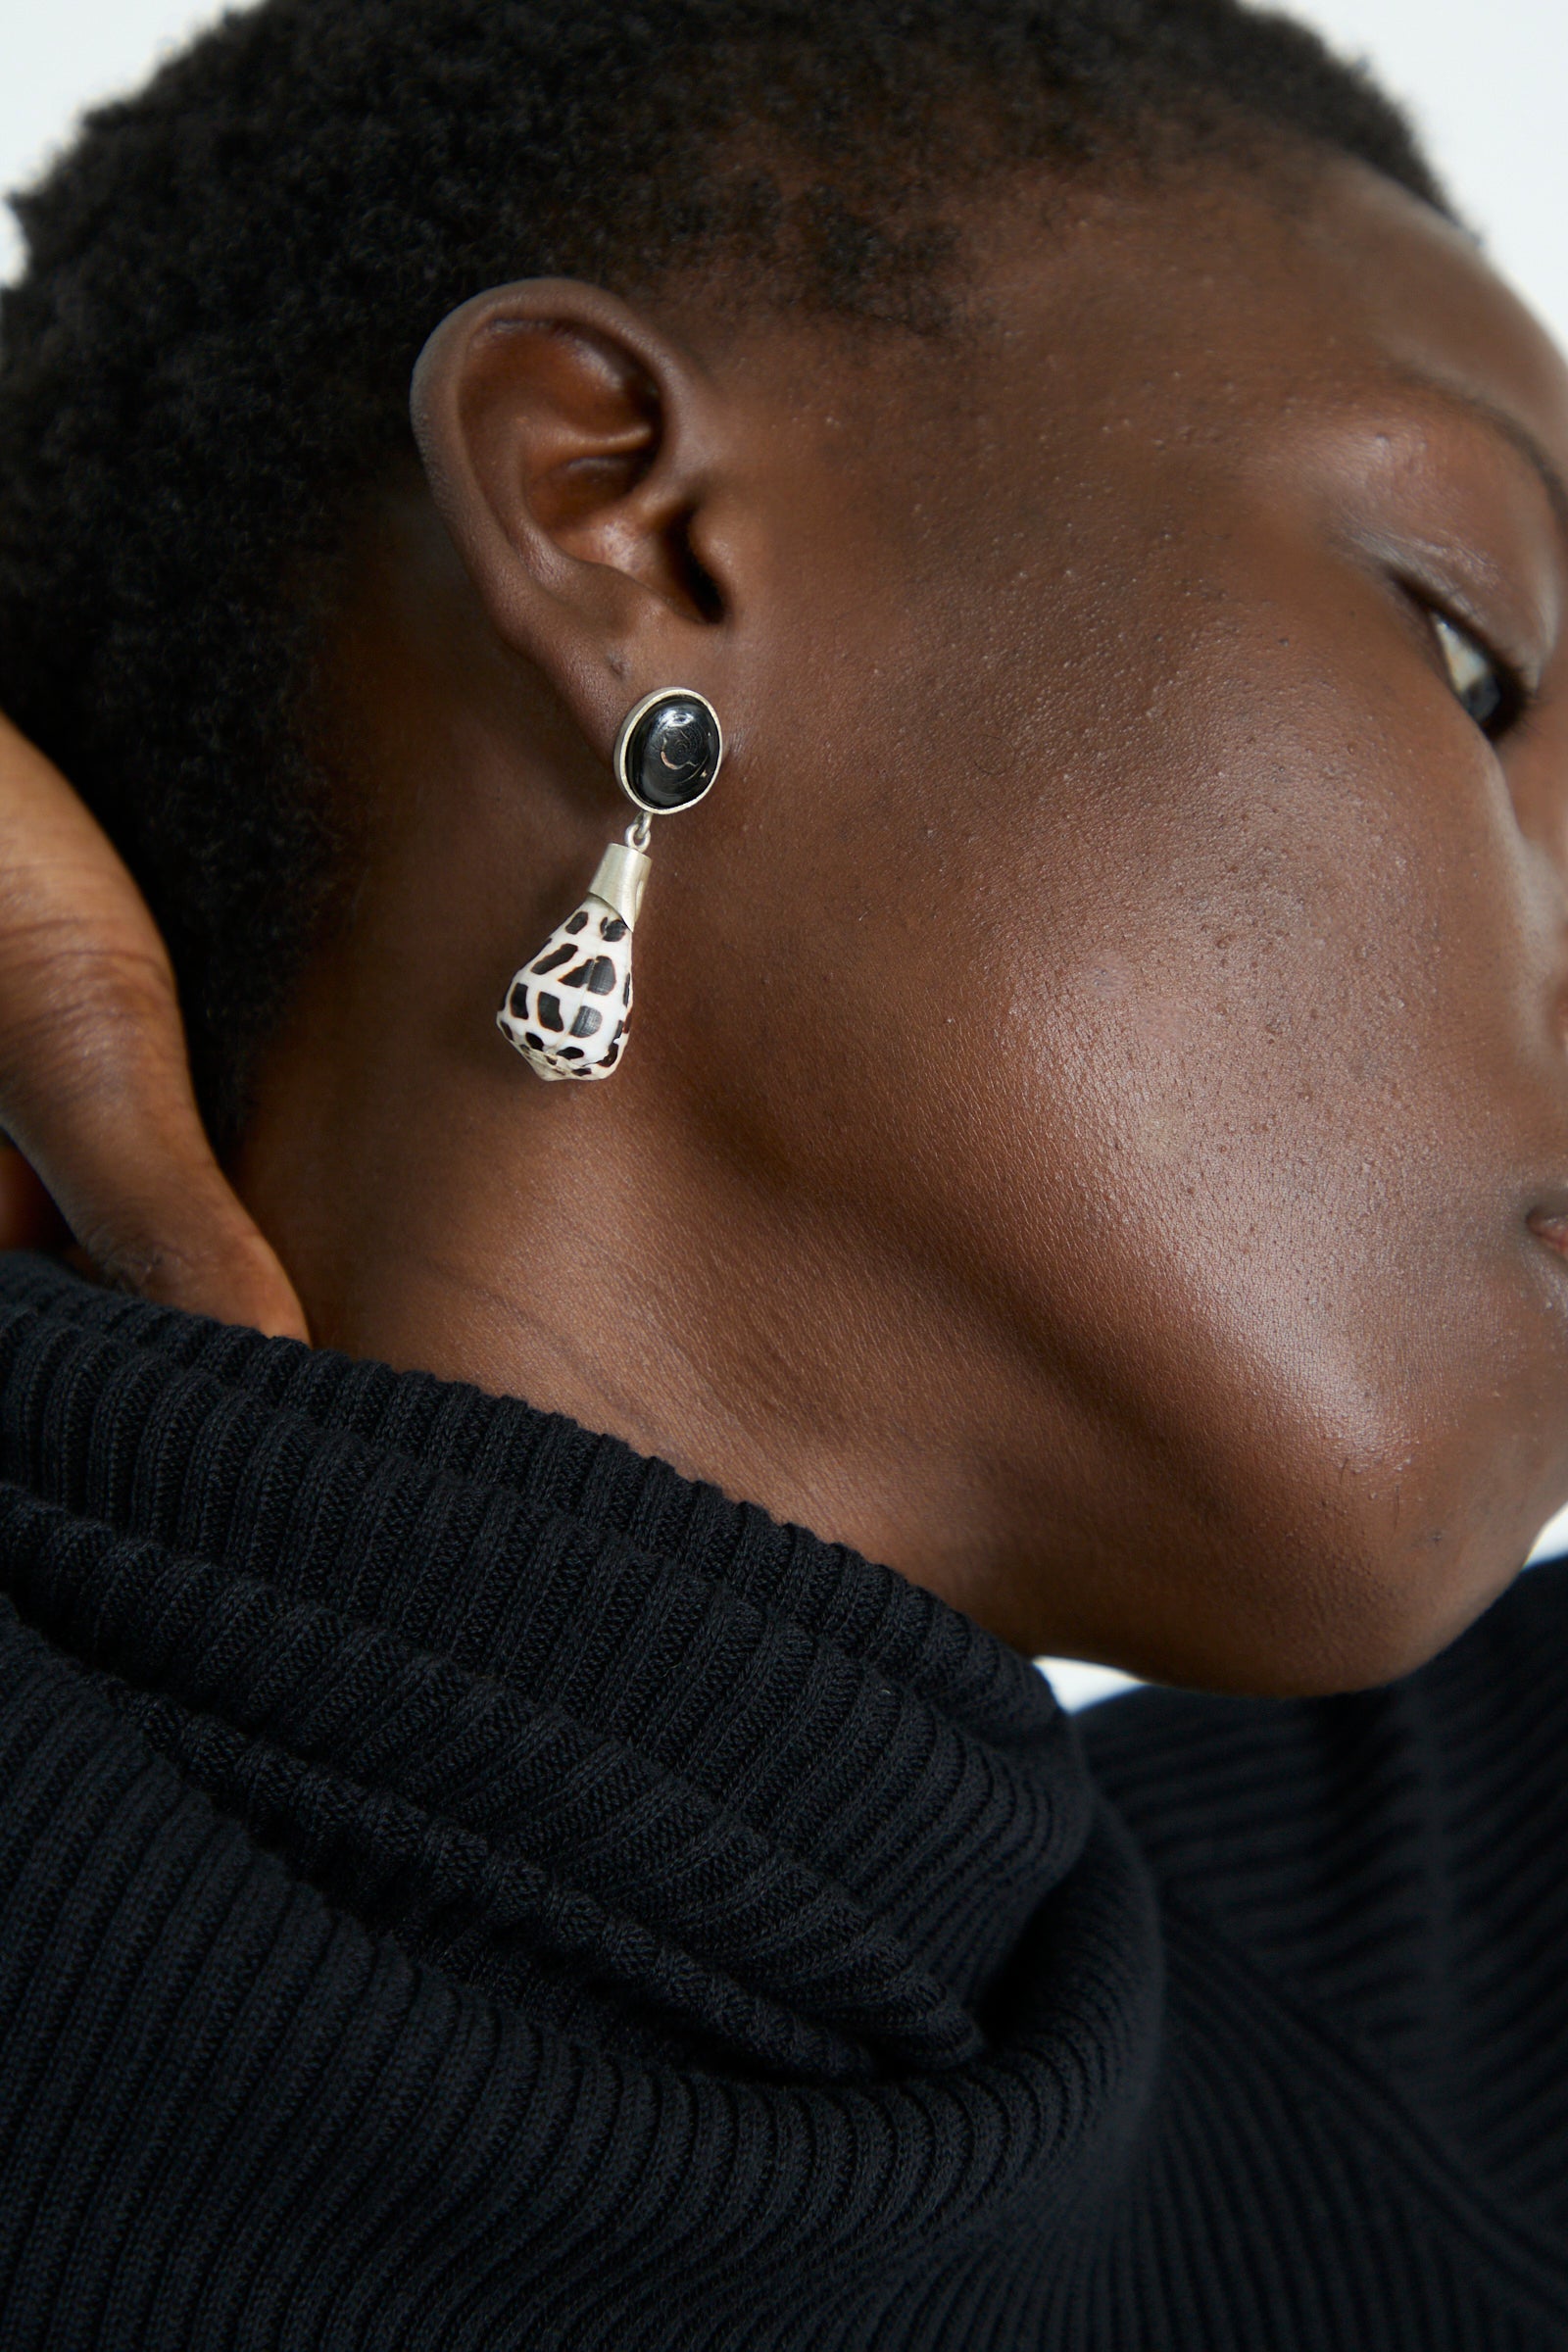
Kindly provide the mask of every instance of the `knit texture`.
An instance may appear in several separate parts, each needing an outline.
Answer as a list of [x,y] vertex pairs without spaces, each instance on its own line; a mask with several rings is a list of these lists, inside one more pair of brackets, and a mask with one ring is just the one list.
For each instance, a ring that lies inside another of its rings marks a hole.
[[757,2347],[1118,2352],[1562,2352],[1568,2333],[1568,1571],[1537,1569],[1433,1668],[1386,1691],[1310,1705],[1133,1693],[1075,1725],[1028,1663],[897,1576],[525,1405],[109,1298],[38,1259],[0,1260],[0,2342],[7,2352],[358,2352]]

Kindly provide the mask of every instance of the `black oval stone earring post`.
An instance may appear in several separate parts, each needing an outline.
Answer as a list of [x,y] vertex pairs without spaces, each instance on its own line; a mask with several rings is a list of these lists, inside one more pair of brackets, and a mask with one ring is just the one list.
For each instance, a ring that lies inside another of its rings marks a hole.
[[631,941],[649,873],[651,818],[690,808],[710,791],[723,759],[723,739],[716,713],[705,697],[690,688],[671,688],[648,695],[628,711],[617,734],[612,760],[616,782],[640,813],[621,839],[607,848],[583,901],[510,982],[496,1024],[537,1074],[547,1079],[603,1079],[613,1073],[624,1052],[632,1002]]

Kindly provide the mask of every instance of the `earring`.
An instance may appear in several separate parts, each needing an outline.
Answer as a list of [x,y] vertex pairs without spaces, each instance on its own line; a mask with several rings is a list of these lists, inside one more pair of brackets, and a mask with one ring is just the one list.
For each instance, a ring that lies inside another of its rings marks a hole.
[[551,935],[534,958],[514,975],[496,1023],[537,1074],[546,1079],[602,1079],[613,1073],[623,1052],[632,1004],[631,938],[639,915],[651,861],[648,854],[652,816],[690,808],[711,788],[723,757],[723,739],[715,711],[703,696],[690,689],[666,689],[647,696],[628,712],[617,734],[612,764],[619,787],[640,812],[623,837],[607,848],[581,904]]

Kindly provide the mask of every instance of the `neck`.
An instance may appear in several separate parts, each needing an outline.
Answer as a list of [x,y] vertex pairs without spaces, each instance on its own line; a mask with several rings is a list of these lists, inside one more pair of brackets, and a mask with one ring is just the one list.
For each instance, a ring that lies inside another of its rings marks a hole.
[[[385,1026],[308,1024],[306,1038],[274,1055],[238,1170],[242,1192],[297,1282],[318,1344],[527,1398],[866,1554],[991,1622],[999,1560],[1007,1552],[1004,1378],[951,1380],[987,1347],[951,1300],[865,1232],[805,1210],[786,1191],[694,1147],[658,1114],[652,1072],[631,1065],[603,1087],[548,1087],[511,1055],[475,1010],[477,1052],[494,1069],[411,1054],[405,1029],[389,1052]],[[967,1411],[964,1392],[986,1395],[985,1410]]]
[[[510,972],[573,903],[621,811],[570,766],[572,751],[547,699],[519,708],[514,672],[492,678],[458,628],[464,694],[428,692],[419,662],[344,655],[374,669],[364,749],[379,781],[376,862],[313,969],[290,1027],[267,1059],[235,1181],[297,1284],[318,1344],[528,1399],[893,1567],[1023,1649],[1105,1654],[1095,1581],[1071,1573],[1074,1553],[1101,1550],[1118,1495],[1140,1529],[1137,1490],[1108,1459],[1105,1430],[1067,1395],[1038,1339],[927,1241],[877,1173],[847,1198],[843,1136],[817,1137],[808,1110],[790,1127],[772,1091],[701,1052],[701,978],[672,969],[668,942],[702,937],[715,885],[661,844],[653,880],[661,920],[638,926],[636,1017],[626,1059],[608,1083],[577,1088],[537,1079],[497,1034],[493,1013]],[[787,1005],[773,984],[755,1071],[765,1077],[792,1034]],[[390,563],[375,573],[387,596],[403,574]],[[759,1005],[778,973],[758,973]],[[537,767],[518,773],[519,743]]]

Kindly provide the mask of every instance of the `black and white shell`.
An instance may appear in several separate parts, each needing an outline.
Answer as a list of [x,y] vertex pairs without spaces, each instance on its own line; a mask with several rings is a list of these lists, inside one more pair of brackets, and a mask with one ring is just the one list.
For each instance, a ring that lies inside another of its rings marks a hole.
[[547,1079],[597,1079],[612,1075],[623,1052],[632,1000],[631,932],[622,915],[592,894],[551,935],[537,955],[514,976],[497,1018],[501,1030],[540,1076]]

